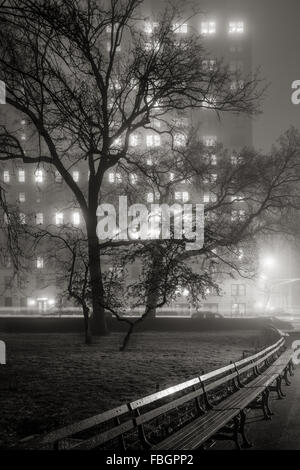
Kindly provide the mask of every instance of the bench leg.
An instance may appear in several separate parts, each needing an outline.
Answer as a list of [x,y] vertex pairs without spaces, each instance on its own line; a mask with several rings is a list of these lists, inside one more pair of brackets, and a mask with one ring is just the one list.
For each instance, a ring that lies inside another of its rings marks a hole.
[[284,378],[285,384],[286,386],[290,386],[291,385],[291,381],[288,378],[288,366],[287,366],[284,371],[283,380]]
[[293,362],[292,359],[289,363],[289,373],[291,377],[294,376],[293,369],[294,371],[295,367]]
[[283,399],[284,395],[282,392],[281,387],[281,380],[282,380],[280,376],[278,376],[276,380],[276,384],[275,389],[277,393],[278,399]]
[[248,441],[248,440],[245,434],[245,433],[246,414],[244,410],[241,410],[240,415],[240,422],[239,431],[242,437],[243,443],[242,447],[244,448],[248,448],[252,447],[252,443]]
[[233,439],[235,443],[236,447],[237,450],[241,450],[241,447],[239,441],[240,422],[240,421],[239,417],[236,416],[233,421],[234,422]]
[[269,416],[275,415],[274,414],[270,408],[269,401],[270,392],[269,388],[267,388],[264,393],[265,397],[264,398],[264,404],[267,412]]
[[269,395],[268,396],[267,390],[264,390],[261,397],[261,405],[265,420],[271,420],[271,413],[269,413],[268,399]]

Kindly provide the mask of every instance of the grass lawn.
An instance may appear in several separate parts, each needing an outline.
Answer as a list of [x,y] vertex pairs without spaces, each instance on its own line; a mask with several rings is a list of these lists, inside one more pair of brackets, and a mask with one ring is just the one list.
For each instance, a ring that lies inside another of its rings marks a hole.
[[72,334],[1,334],[1,339],[6,342],[8,364],[0,367],[0,441],[4,448],[18,439],[32,434],[47,431],[106,410],[125,402],[155,392],[157,384],[162,388],[184,381],[201,373],[217,368],[241,357],[242,351],[252,349],[259,345],[259,331],[235,331],[233,332],[197,332],[193,333],[185,332],[159,333],[149,332],[133,335],[127,351],[122,353],[118,350],[122,336],[116,333],[108,337],[95,339],[93,345],[85,346],[80,336]]

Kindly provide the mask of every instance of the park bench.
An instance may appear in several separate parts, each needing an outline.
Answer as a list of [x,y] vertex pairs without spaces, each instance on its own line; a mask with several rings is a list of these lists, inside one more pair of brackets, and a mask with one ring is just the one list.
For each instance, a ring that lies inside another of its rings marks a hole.
[[234,441],[237,448],[240,448],[240,437],[244,448],[250,446],[245,433],[246,414],[249,408],[261,408],[266,419],[270,419],[272,413],[268,402],[270,391],[276,391],[279,399],[283,396],[281,386],[282,379],[289,386],[288,374],[292,376],[292,350],[286,349],[284,337],[279,341],[254,355],[224,367],[152,394],[116,408],[49,433],[43,436],[29,438],[19,443],[17,448],[38,449],[119,449],[186,450],[205,448],[218,439],[229,439]]

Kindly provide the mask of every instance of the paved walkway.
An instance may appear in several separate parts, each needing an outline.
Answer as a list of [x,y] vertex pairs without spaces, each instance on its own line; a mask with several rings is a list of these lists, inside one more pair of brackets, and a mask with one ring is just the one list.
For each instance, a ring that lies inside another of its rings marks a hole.
[[[247,436],[253,444],[253,450],[300,450],[300,366],[299,364],[294,372],[294,377],[291,377],[291,386],[282,385],[282,389],[286,396],[284,399],[278,401],[276,392],[271,392],[270,397],[270,406],[274,414],[269,422],[263,419],[261,409],[250,411],[247,415],[247,423],[246,428]],[[220,449],[231,449],[234,447],[231,443],[225,442],[219,442],[211,450]]]

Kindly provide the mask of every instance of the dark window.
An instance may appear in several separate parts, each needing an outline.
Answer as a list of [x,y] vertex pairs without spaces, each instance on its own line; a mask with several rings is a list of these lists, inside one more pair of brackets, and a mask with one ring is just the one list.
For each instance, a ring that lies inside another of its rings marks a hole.
[[4,302],[5,307],[12,307],[12,298],[10,297],[5,297]]
[[245,284],[232,284],[231,287],[231,295],[234,296],[245,296],[246,294],[246,288]]

